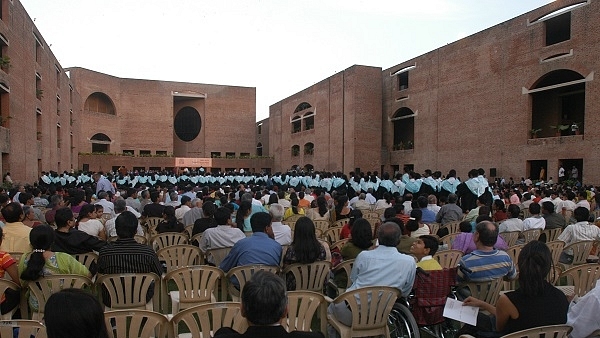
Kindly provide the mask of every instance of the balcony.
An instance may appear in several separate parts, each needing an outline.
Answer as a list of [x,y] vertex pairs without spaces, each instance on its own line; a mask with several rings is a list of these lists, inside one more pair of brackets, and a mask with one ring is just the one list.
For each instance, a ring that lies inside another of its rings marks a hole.
[[537,138],[527,139],[527,145],[537,146],[544,145],[552,145],[571,144],[583,141],[584,139],[584,135],[570,135],[566,136],[559,136],[553,137]]

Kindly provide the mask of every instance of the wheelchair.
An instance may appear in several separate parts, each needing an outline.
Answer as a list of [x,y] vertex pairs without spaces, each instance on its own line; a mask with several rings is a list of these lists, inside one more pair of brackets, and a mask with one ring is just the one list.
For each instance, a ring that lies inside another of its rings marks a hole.
[[390,337],[395,338],[420,338],[422,330],[429,335],[439,338],[451,338],[456,331],[452,322],[443,316],[443,310],[448,296],[456,298],[455,292],[457,268],[453,268],[436,271],[425,271],[418,268],[411,294],[405,298],[399,298],[393,307],[388,318],[388,324],[390,331]]

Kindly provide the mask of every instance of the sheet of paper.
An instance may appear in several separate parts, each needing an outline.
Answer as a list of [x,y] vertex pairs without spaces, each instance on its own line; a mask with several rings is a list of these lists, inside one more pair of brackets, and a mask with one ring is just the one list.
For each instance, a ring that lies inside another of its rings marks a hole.
[[477,317],[479,311],[479,307],[467,306],[463,306],[463,302],[451,298],[447,298],[447,301],[444,308],[443,315],[445,317],[469,324],[474,326],[476,325]]

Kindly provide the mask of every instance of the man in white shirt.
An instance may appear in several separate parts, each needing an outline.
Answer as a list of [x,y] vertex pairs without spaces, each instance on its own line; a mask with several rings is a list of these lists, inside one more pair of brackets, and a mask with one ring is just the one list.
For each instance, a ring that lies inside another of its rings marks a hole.
[[537,229],[544,230],[546,223],[544,218],[540,215],[541,209],[540,205],[537,203],[533,203],[529,205],[529,210],[532,216],[523,220],[523,226],[524,230]]
[[199,219],[203,217],[202,208],[202,199],[198,198],[194,198],[191,202],[191,209],[183,215],[183,222],[184,226],[193,225],[197,219]]
[[177,219],[177,220],[181,221],[183,220],[183,216],[190,210],[191,210],[191,199],[190,197],[186,195],[182,195],[181,200],[181,206],[177,209],[175,211],[175,215]]
[[598,313],[600,313],[600,280],[598,280],[593,289],[582,297],[571,302],[567,315],[567,324],[573,328],[569,335],[572,338],[580,338],[591,337],[593,332],[600,330],[600,322],[598,319]]
[[583,207],[578,207],[573,211],[573,216],[577,221],[577,223],[569,225],[565,228],[563,232],[559,235],[558,240],[565,242],[565,246],[579,241],[590,240],[600,240],[600,228],[594,225],[589,223],[589,219],[590,211]]
[[373,193],[373,189],[372,188],[368,188],[365,199],[370,205],[374,205],[375,204],[377,200],[376,199],[372,194]]
[[524,231],[523,221],[518,218],[520,213],[520,209],[518,205],[514,204],[510,204],[507,209],[508,215],[509,218],[503,221],[499,224],[499,232],[501,233],[505,232],[518,231]]
[[270,205],[269,210],[272,220],[271,227],[272,227],[275,239],[279,244],[284,245],[288,245],[292,243],[291,236],[291,229],[288,225],[281,223],[285,211],[282,205],[275,203]]
[[[114,217],[106,221],[105,226],[105,230],[108,237],[116,237],[117,235],[115,226],[116,218],[124,211],[128,210],[128,206],[126,205],[126,201],[122,199],[117,199],[114,204],[114,212],[116,213]],[[136,234],[142,236],[144,235],[144,231],[138,221],[137,231]],[[142,216],[139,213],[137,214]],[[138,218],[136,214],[137,219]]]
[[580,191],[578,195],[578,202],[576,203],[576,207],[583,207],[587,209],[589,211],[591,208],[590,204],[587,200],[587,195],[586,191]]
[[278,204],[282,205],[285,208],[291,207],[291,203],[289,200],[285,199],[285,191],[281,190],[277,193],[278,197]]
[[199,244],[200,249],[204,252],[210,249],[223,248],[231,247],[241,239],[246,238],[245,234],[231,222],[231,214],[230,210],[224,207],[218,207],[214,214],[214,217],[218,225],[216,228],[209,228],[205,230]]

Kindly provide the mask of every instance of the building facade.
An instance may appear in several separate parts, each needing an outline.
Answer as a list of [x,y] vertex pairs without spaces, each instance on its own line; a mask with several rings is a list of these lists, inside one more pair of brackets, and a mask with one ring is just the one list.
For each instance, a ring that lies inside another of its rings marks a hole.
[[[600,171],[594,169],[600,165],[600,130],[594,127],[600,124],[600,89],[594,76],[600,65],[600,30],[594,28],[600,19],[600,1],[558,0],[552,3],[470,36],[384,70],[375,76],[369,67],[355,66],[318,83],[271,106],[269,119],[270,133],[269,154],[275,157],[274,170],[285,170],[295,165],[304,166],[308,164],[318,170],[342,170],[346,173],[355,169],[395,172],[407,166],[421,172],[427,169],[446,171],[454,169],[464,177],[470,168],[484,168],[490,178],[501,177],[518,179],[524,175],[538,180],[542,167],[556,182],[558,169],[561,164],[569,173],[574,166],[585,182],[600,183]],[[369,70],[363,86],[354,86],[339,80],[358,70]],[[314,129],[305,130],[306,113],[316,108]],[[303,145],[314,142],[314,150],[308,156]],[[304,102],[315,108],[302,109]],[[375,101],[381,97],[381,111]],[[337,87],[339,95],[331,95]]]

